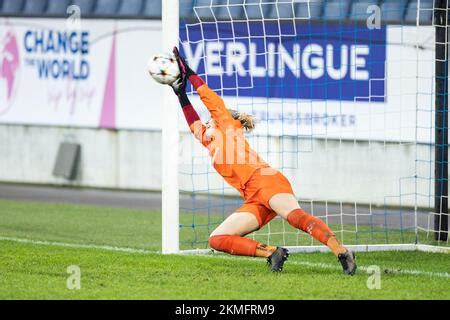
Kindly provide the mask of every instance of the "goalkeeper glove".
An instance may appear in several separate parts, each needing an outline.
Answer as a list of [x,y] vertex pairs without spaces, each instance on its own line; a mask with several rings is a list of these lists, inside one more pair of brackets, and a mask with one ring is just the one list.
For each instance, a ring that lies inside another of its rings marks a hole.
[[193,75],[197,75],[196,74],[189,66],[186,62],[184,58],[179,54],[179,51],[177,47],[175,46],[173,49],[173,53],[175,57],[177,60],[181,75],[183,76],[183,75],[187,78],[188,78]]
[[182,75],[181,74],[175,81],[170,84],[174,92],[177,96],[184,95],[186,94],[186,77]]
[[185,86],[186,81],[189,80],[193,86],[196,90],[205,83],[204,82],[190,67],[189,67],[184,58],[180,56],[177,46],[173,48],[173,53],[177,61],[180,71],[180,77],[183,85]]

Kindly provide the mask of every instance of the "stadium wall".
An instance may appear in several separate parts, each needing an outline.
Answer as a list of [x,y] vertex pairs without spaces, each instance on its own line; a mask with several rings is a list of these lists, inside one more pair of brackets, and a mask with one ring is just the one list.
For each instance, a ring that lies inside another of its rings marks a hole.
[[[160,144],[161,132],[125,131],[73,128],[12,125],[0,125],[1,136],[5,139],[0,139],[0,153],[2,157],[0,164],[0,181],[20,183],[66,185],[84,187],[160,190],[161,186],[161,167]],[[69,142],[80,143],[82,148],[78,177],[72,182],[54,176],[52,174],[60,142]]]
[[[157,131],[103,130],[92,129],[13,125],[0,125],[0,155],[0,181],[16,183],[48,184],[84,187],[147,190],[161,190],[161,133]],[[285,169],[298,196],[303,199],[319,199],[338,202],[372,203],[415,206],[415,179],[409,174],[415,171],[415,162],[411,161],[416,151],[415,144],[398,145],[373,142],[367,149],[368,142],[362,141],[354,143],[331,140],[304,140],[305,144],[312,149],[299,155],[285,154],[283,160],[272,158],[271,163],[288,167],[298,164],[298,169]],[[82,151],[78,177],[72,182],[52,175],[59,144],[66,141],[81,143]],[[180,187],[188,192],[193,184],[197,190],[221,189],[224,181],[211,169],[207,173],[192,175],[180,175]],[[253,142],[264,153],[264,146],[270,145],[272,155],[284,145],[299,143],[293,138],[272,137],[269,142],[262,138],[253,137]],[[417,204],[424,207],[430,206],[429,189],[432,185],[432,175],[429,179],[419,180]],[[192,152],[191,147],[198,154],[204,152],[192,138],[191,134],[183,133],[180,139],[180,158]],[[422,158],[430,157],[434,152],[426,145],[417,145],[417,151]],[[396,177],[400,171],[405,179],[386,181],[385,176]],[[429,166],[424,164],[422,171],[422,176],[429,176]],[[225,194],[238,195],[234,190],[225,189]],[[374,195],[388,195],[374,200]],[[181,164],[180,171],[186,166],[191,165]],[[206,166],[198,164],[202,169]]]

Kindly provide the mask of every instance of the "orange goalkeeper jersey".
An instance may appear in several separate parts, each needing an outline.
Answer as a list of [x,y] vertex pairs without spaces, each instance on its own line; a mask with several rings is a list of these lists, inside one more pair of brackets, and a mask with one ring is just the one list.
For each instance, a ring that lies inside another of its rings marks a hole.
[[195,136],[209,151],[212,158],[212,163],[217,172],[232,186],[238,190],[243,196],[243,191],[246,183],[254,172],[260,168],[270,167],[249,145],[244,135],[244,130],[239,120],[234,120],[231,114],[227,109],[222,98],[213,91],[204,83],[197,90],[198,94],[210,113],[212,118],[215,122],[215,129],[210,140],[205,136],[206,126],[200,121],[196,121],[190,125],[191,130]]

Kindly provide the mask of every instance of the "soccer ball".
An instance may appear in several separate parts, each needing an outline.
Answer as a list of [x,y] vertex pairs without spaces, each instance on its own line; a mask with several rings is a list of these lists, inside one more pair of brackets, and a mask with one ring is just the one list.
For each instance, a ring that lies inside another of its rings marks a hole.
[[169,53],[159,53],[161,54],[156,54],[151,57],[148,62],[147,67],[149,73],[156,82],[163,84],[170,84],[174,82],[180,75],[180,71],[176,59],[174,55]]

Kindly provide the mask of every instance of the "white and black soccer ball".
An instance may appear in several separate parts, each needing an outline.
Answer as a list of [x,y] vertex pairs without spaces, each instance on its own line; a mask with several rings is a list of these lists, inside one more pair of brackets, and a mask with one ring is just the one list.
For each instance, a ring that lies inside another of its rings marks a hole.
[[174,82],[180,75],[180,71],[176,59],[174,55],[169,53],[159,53],[151,56],[148,62],[147,67],[149,73],[156,82],[163,84],[170,84]]

